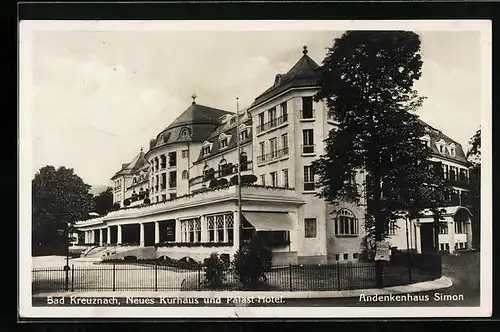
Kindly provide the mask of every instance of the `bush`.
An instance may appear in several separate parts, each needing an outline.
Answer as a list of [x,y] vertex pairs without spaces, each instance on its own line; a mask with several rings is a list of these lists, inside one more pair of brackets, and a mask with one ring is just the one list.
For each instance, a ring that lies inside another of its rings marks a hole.
[[205,270],[204,283],[205,283],[212,287],[217,287],[222,285],[226,279],[225,271],[226,269],[224,261],[219,257],[217,253],[212,253],[209,258],[205,259],[203,266]]
[[[241,181],[243,185],[246,184],[252,184],[258,181],[258,177],[252,174],[248,174],[246,175],[241,175]],[[233,185],[237,185],[238,183],[238,176],[236,175],[232,177],[231,176],[230,183]]]
[[145,198],[144,200],[144,204],[150,204],[151,203],[150,198]]
[[118,203],[114,203],[112,207],[112,211],[115,211],[120,209],[120,204]]
[[254,235],[251,240],[236,252],[234,259],[234,268],[236,273],[236,277],[246,289],[252,289],[257,288],[267,281],[265,274],[265,272],[270,270],[272,265],[272,251],[266,246],[264,241],[261,237]]
[[131,203],[130,199],[125,199],[124,202],[124,206],[129,206]]

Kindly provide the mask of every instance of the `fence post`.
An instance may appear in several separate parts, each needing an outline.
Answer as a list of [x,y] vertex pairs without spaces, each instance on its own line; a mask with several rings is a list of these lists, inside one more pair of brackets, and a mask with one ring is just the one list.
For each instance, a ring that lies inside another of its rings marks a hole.
[[68,291],[69,289],[69,266],[67,265],[64,266],[65,276],[65,291]]
[[408,250],[408,270],[409,284],[413,283],[412,282],[412,267],[411,254]]
[[198,277],[197,288],[200,292],[201,288],[201,273],[202,267],[200,264],[198,267]]
[[354,269],[352,262],[350,261],[348,261],[347,266],[347,280],[348,278],[347,289],[350,290],[351,290],[352,286],[352,281],[353,267]]
[[338,286],[337,290],[341,291],[341,279],[340,262],[338,261],[336,262],[337,270],[337,288]]
[[115,281],[116,283],[115,277],[116,279],[115,274],[115,270],[116,272],[115,265],[117,264],[113,263],[113,268],[112,283],[112,290],[115,291]]
[[292,265],[293,264],[289,263],[289,291],[292,291],[293,290],[292,281]]
[[74,264],[72,264],[71,271],[72,271],[71,276],[71,290],[73,293],[74,289]]
[[158,261],[155,261],[154,271],[155,275],[155,290],[157,293],[158,289]]

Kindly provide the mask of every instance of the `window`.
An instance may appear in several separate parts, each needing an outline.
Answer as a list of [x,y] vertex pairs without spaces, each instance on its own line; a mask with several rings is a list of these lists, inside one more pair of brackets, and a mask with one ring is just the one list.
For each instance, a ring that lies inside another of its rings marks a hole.
[[304,166],[304,190],[306,191],[310,191],[314,190],[314,176],[312,166]]
[[273,138],[269,140],[270,144],[271,156],[272,160],[274,158],[277,158],[278,154],[277,138]]
[[195,232],[195,242],[201,242],[201,222],[200,218],[196,218],[194,222]]
[[338,254],[335,255],[335,260],[338,261],[340,260],[340,255]]
[[175,171],[173,171],[169,173],[169,188],[176,188],[177,172]]
[[465,223],[463,222],[456,222],[454,223],[455,225],[455,234],[461,234],[465,233]]
[[225,218],[226,238],[226,242],[233,243],[234,241],[234,215],[231,213],[227,213],[229,214],[225,214]]
[[264,112],[263,112],[258,115],[258,128],[257,126],[258,130],[257,131],[259,132],[264,130],[265,119],[264,118]]
[[162,194],[161,201],[166,201],[166,194]]
[[239,136],[241,141],[246,140],[249,136],[247,126],[246,128],[245,124],[242,124],[239,128]]
[[288,173],[288,169],[283,169],[282,171],[283,181],[283,185],[285,188],[289,188],[289,182]]
[[396,233],[397,225],[395,221],[390,221],[389,224],[389,235],[395,235]]
[[189,129],[187,128],[183,128],[181,131],[181,137],[185,138],[189,138],[190,134]]
[[450,180],[457,180],[457,167],[451,166],[449,168],[449,172]]
[[443,145],[439,145],[439,149],[440,153],[443,153],[444,151],[444,146]]
[[188,227],[188,242],[195,242],[195,234],[194,221],[195,220],[191,219],[187,221]]
[[169,161],[169,166],[171,167],[175,167],[177,164],[177,155],[175,151],[174,152],[170,152],[168,155]]
[[344,253],[343,256],[343,260],[348,260],[348,255],[349,257],[348,253]]
[[262,186],[265,186],[266,184],[265,179],[265,175],[263,174],[261,175],[260,176],[260,181]]
[[207,155],[210,154],[210,146],[205,146],[204,148],[203,146],[202,152],[205,157]]
[[226,138],[220,141],[220,147],[222,148],[226,148],[228,145],[228,139]]
[[287,122],[287,102],[284,102],[280,104],[281,112],[282,122]]
[[439,234],[448,234],[448,227],[447,223],[440,223],[439,226]]
[[188,150],[182,150],[182,158],[185,159],[189,157],[189,153]]
[[449,166],[444,164],[442,165],[443,169],[443,175],[445,179],[448,179],[449,173],[448,175],[449,171]]
[[282,149],[284,153],[283,154],[283,155],[287,155],[288,153],[288,134],[286,133],[282,135],[281,138]]
[[460,196],[460,204],[458,205],[468,205],[470,204],[469,193],[468,191],[461,191]]
[[215,216],[216,232],[216,242],[224,242],[224,215],[217,215]]
[[305,226],[305,238],[314,238],[317,236],[316,233],[316,219],[314,218],[307,218],[304,220]]
[[450,151],[450,155],[453,157],[457,156],[456,155],[455,148],[452,148],[451,146]]
[[314,118],[313,105],[313,98],[311,97],[303,97],[302,100],[302,111],[301,118],[304,119],[312,119]]
[[265,142],[260,142],[259,144],[260,154],[261,156],[265,156]]
[[353,255],[353,259],[358,259],[358,253],[353,253],[352,257]]
[[268,110],[268,117],[270,125],[270,127],[268,128],[276,127],[277,123],[276,118],[276,108],[271,108],[273,109]]
[[185,169],[182,173],[182,179],[188,179],[188,171],[186,170]]
[[272,172],[270,173],[271,179],[271,186],[273,187],[277,187],[278,185],[278,181],[277,172]]
[[341,209],[337,214],[335,221],[335,235],[357,235],[359,230],[358,224],[358,220],[357,220],[352,212],[346,209]]
[[305,153],[314,153],[314,144],[313,129],[307,129],[303,130],[303,147],[302,152]]
[[208,235],[209,242],[215,242],[215,216],[207,216],[206,219],[207,223],[207,227]]

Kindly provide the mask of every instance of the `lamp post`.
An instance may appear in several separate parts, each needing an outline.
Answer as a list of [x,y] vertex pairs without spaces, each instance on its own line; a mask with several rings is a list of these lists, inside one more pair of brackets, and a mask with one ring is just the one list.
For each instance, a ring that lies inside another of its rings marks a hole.
[[69,256],[70,236],[70,223],[69,223],[65,221],[65,229],[62,229],[58,230],[59,234],[67,236],[66,237],[66,265],[64,266],[65,276],[65,290],[68,291],[69,289],[69,269],[70,271],[69,262]]

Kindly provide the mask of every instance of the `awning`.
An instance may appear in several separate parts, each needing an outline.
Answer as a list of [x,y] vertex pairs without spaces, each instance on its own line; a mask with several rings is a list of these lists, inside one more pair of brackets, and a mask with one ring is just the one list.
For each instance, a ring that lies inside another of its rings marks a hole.
[[288,231],[292,230],[293,223],[288,213],[281,213],[259,212],[243,212],[243,215],[248,222],[253,225],[256,231]]

